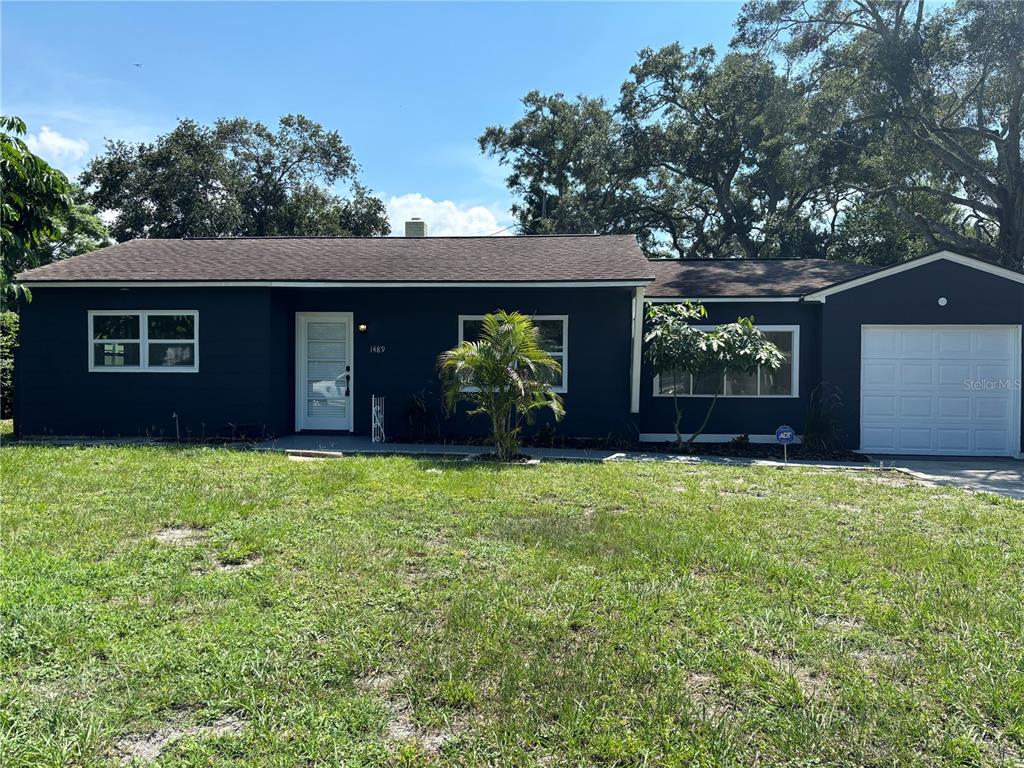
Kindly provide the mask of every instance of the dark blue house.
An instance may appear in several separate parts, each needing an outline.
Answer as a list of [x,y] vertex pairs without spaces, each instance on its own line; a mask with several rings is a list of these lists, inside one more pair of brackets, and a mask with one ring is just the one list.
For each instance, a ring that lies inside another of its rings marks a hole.
[[34,298],[21,309],[21,343],[16,362],[15,431],[24,436],[151,436],[187,439],[316,431],[370,434],[372,396],[384,397],[385,431],[394,438],[454,438],[486,429],[484,421],[444,415],[436,370],[437,355],[474,333],[480,316],[500,308],[532,315],[551,353],[563,364],[561,391],[568,414],[556,429],[567,436],[653,440],[672,439],[674,391],[686,399],[684,430],[695,430],[719,382],[652,374],[642,346],[642,321],[645,304],[690,299],[706,304],[709,325],[751,315],[787,355],[780,370],[727,378],[705,439],[718,441],[740,434],[767,441],[782,422],[801,430],[813,388],[827,380],[843,394],[842,420],[848,446],[874,453],[1014,456],[1022,453],[1021,328],[1024,323],[1024,275],[946,251],[885,269],[818,260],[648,261],[631,236],[540,236],[476,238],[258,238],[131,241],[19,274]]

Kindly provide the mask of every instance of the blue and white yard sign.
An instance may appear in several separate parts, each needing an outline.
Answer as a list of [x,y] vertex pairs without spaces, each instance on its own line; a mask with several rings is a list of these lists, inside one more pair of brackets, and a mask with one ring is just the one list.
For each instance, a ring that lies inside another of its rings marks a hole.
[[785,445],[795,442],[796,438],[795,430],[792,427],[784,425],[777,428],[775,435],[778,443]]

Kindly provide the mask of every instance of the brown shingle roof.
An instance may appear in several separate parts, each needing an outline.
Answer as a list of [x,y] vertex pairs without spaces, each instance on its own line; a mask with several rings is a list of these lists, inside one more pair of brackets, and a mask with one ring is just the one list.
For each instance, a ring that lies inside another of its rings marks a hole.
[[21,273],[16,278],[23,281],[274,281],[373,282],[476,282],[649,281],[654,271],[632,235],[563,236],[383,238],[284,238],[148,239],[132,240]]
[[649,262],[656,278],[646,291],[647,297],[660,298],[679,297],[697,299],[724,297],[797,297],[878,270],[874,266],[817,259],[774,259],[686,260],[664,259]]

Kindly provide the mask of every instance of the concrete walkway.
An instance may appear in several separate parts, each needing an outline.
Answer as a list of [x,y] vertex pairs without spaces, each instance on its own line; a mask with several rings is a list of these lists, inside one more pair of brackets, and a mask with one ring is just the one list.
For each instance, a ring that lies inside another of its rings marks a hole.
[[1024,461],[1011,459],[951,459],[931,458],[897,459],[876,457],[889,465],[926,482],[951,485],[968,490],[992,493],[1024,501]]
[[[840,469],[881,469],[901,471],[929,484],[946,484],[973,491],[982,491],[1024,500],[1024,461],[1008,459],[894,459],[890,457],[873,457],[869,463],[855,462],[789,461],[793,465]],[[338,457],[346,455],[396,455],[434,457],[464,458],[492,452],[491,446],[402,443],[374,443],[366,436],[323,436],[294,434],[258,443],[256,450],[285,452],[297,457]],[[549,460],[611,462],[616,461],[646,461],[689,464],[702,463],[741,466],[781,466],[781,461],[752,458],[685,455],[581,449],[524,447],[521,452],[531,458]]]
[[[374,443],[366,436],[323,436],[294,434],[257,443],[256,450],[281,451],[294,455],[322,455],[326,456],[383,454],[388,455],[425,456],[464,458],[493,452],[492,446],[404,443]],[[772,466],[782,465],[781,461],[752,458],[680,455],[667,453],[652,453],[562,448],[523,447],[521,453],[532,458],[549,460],[606,462],[617,461],[650,461],[672,463],[708,463],[745,466],[757,465]],[[842,468],[869,468],[868,464],[860,462],[789,461],[794,465]]]

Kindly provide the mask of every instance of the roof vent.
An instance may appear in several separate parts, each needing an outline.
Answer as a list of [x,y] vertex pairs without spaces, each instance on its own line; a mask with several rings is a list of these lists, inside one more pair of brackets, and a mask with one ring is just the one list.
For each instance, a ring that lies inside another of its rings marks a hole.
[[405,223],[405,237],[427,237],[427,227],[426,222],[419,218],[415,217]]

